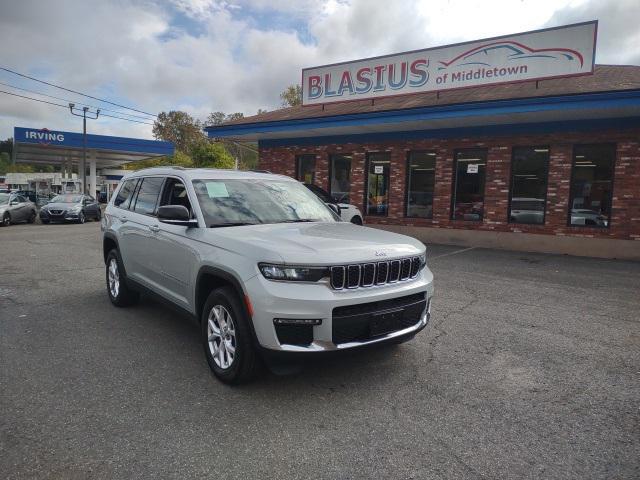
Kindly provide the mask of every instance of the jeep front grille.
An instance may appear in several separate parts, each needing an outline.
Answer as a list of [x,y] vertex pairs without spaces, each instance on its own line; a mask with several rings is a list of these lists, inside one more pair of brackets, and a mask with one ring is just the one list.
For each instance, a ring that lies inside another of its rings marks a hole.
[[330,279],[331,287],[336,290],[347,289],[353,289],[361,287],[369,287],[375,285],[381,285],[403,281],[413,278],[419,273],[421,266],[421,261],[420,257],[410,257],[408,258],[372,263],[340,265],[330,267]]

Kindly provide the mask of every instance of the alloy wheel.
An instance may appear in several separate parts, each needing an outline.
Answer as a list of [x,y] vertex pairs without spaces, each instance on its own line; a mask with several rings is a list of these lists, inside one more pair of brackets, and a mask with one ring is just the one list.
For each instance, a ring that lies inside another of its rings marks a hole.
[[118,266],[116,258],[112,258],[109,263],[108,271],[108,275],[109,289],[110,293],[113,298],[117,298],[119,294],[120,288],[120,284]]
[[228,310],[222,305],[215,305],[211,310],[208,317],[207,333],[209,350],[212,357],[217,366],[222,369],[228,369],[233,363],[236,351],[236,338],[235,325],[232,317]]

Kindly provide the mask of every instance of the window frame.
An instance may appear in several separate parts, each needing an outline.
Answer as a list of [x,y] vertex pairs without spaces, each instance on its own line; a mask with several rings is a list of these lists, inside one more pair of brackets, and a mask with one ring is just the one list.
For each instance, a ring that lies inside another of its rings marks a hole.
[[[468,148],[459,148],[453,150],[453,167],[452,176],[451,203],[450,201],[451,209],[449,219],[452,221],[458,221],[475,223],[477,224],[484,223],[485,215],[485,208],[486,178],[486,172],[489,160],[488,155],[488,147],[470,147]],[[457,154],[464,151],[476,151],[483,152],[485,156],[485,175],[483,187],[483,209],[482,218],[478,220],[468,220],[455,218],[455,206],[457,198],[458,161]]]
[[436,183],[435,172],[437,161],[437,150],[421,149],[419,150],[408,150],[406,153],[406,164],[405,187],[405,195],[404,216],[405,218],[429,220],[433,220],[433,199],[432,202],[432,213],[431,217],[424,217],[412,215],[408,214],[409,201],[410,187],[410,169],[411,153],[424,153],[429,154],[433,153],[434,161],[434,197],[435,195],[435,189]]
[[298,154],[295,156],[296,168],[296,179],[303,183],[308,183],[300,178],[301,170],[301,160],[305,157],[311,157],[313,160],[313,171],[311,184],[315,184],[316,176],[317,159],[315,154],[310,154]]
[[[569,183],[568,202],[566,216],[566,226],[572,228],[592,228],[600,230],[605,229],[609,230],[611,227],[611,218],[613,207],[613,202],[615,183],[614,185],[615,175],[615,169],[617,157],[617,142],[603,142],[601,143],[577,143],[572,145],[572,156],[570,178]],[[607,226],[589,225],[575,225],[571,224],[571,215],[573,199],[572,195],[575,170],[576,154],[576,147],[592,147],[595,146],[601,146],[599,147],[610,146],[613,150],[613,158],[611,166],[611,191],[609,201],[609,212],[607,218]]]
[[[549,170],[551,155],[551,145],[537,145],[533,146],[529,145],[519,145],[517,146],[512,146],[511,151],[510,176],[510,182],[508,195],[507,216],[507,223],[513,225],[537,225],[542,226],[546,225],[547,202],[549,185]],[[513,188],[514,171],[513,167],[515,158],[514,150],[524,148],[540,149],[545,148],[548,150],[547,154],[547,158],[545,166],[545,171],[546,185],[544,197],[543,222],[539,224],[514,222],[510,221],[511,213],[511,208]]]
[[[161,196],[163,192],[166,180],[166,176],[158,175],[150,175],[148,176],[138,177],[138,182],[137,187],[135,193],[135,202],[133,206],[129,205],[129,210],[133,213],[146,216],[153,217],[157,217],[158,204]],[[141,187],[145,179],[150,179],[153,178],[159,178],[163,180],[160,186],[160,190],[153,209],[152,213],[145,213],[134,210],[137,204],[138,197]]]
[[[351,192],[352,182],[351,176],[353,164],[353,152],[345,153],[341,153],[333,152],[328,154],[328,193],[330,197],[334,203],[343,203],[352,204]],[[349,157],[350,161],[349,176],[349,197],[348,202],[337,201],[332,190],[332,184],[333,164],[332,157],[336,156]]]

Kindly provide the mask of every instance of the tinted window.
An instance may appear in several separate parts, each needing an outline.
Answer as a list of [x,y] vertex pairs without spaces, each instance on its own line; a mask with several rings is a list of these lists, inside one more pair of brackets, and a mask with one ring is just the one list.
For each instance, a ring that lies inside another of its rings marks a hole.
[[407,200],[407,217],[413,217],[432,218],[432,211],[435,177],[435,153],[431,152],[410,152],[408,157]]
[[486,162],[486,150],[469,149],[457,151],[455,155],[455,172],[453,198],[452,219],[462,220],[481,221],[483,217]]
[[351,161],[351,156],[341,155],[331,155],[330,160],[331,179],[330,180],[330,196],[338,202],[345,203],[349,203],[350,199],[350,183]]
[[574,158],[572,172],[569,225],[599,227],[608,227],[610,223],[612,186],[615,155],[615,145],[583,145],[574,147]]
[[136,197],[134,211],[138,213],[149,215],[154,215],[155,209],[164,179],[160,177],[147,177],[142,179],[142,183],[138,190],[137,196]]
[[137,180],[138,179],[132,179],[125,181],[121,188],[120,188],[116,197],[114,200],[114,205],[118,207],[126,209],[129,205]]
[[26,202],[26,200],[23,196],[17,195],[19,196],[16,196],[17,201],[22,203]]
[[390,153],[370,153],[368,157],[367,203],[366,208],[366,215],[387,215],[389,202],[389,187],[390,165]]
[[300,155],[296,157],[297,165],[297,179],[304,183],[310,184],[314,182],[315,178],[315,155]]
[[512,172],[509,219],[510,223],[537,224],[544,224],[547,183],[547,174],[549,155],[549,149],[545,147],[519,147],[512,150]]

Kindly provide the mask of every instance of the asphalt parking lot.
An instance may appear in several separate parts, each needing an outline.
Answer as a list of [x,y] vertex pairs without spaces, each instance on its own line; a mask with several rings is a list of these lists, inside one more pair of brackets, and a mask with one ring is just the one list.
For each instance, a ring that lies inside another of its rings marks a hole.
[[81,225],[18,225],[0,229],[0,469],[3,478],[245,478],[640,478],[640,263],[438,246],[429,247],[429,263],[437,279],[432,324],[410,343],[307,365],[301,372],[284,376],[266,374],[250,385],[229,388],[211,377],[195,325],[146,298],[133,309],[112,308],[105,291],[98,222]]

